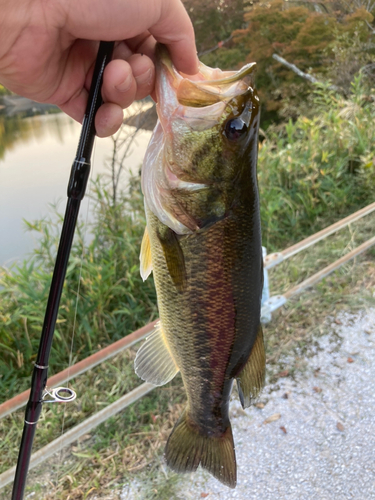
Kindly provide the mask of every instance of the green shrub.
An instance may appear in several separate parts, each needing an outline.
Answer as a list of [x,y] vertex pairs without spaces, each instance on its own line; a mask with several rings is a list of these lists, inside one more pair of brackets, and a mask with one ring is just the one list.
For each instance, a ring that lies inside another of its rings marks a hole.
[[[77,228],[67,272],[51,354],[51,374],[67,367],[71,349],[71,338],[74,330],[73,363],[91,354],[100,348],[125,336],[156,317],[156,297],[151,276],[144,284],[139,273],[139,250],[145,224],[142,199],[138,179],[133,181],[129,194],[118,194],[117,204],[113,206],[110,193],[105,182],[99,179],[91,190],[95,205],[94,219],[86,236],[82,225]],[[27,224],[28,229],[39,235],[38,245],[32,256],[10,270],[0,269],[0,348],[2,352],[2,361],[0,367],[1,400],[5,400],[28,387],[33,363],[36,356],[60,232],[62,217],[55,209],[50,218]]]
[[[272,58],[273,53],[281,56],[304,72],[313,74],[320,80],[331,79],[334,84],[341,87],[344,93],[348,93],[354,75],[363,67],[367,67],[370,79],[374,76],[371,69],[374,58],[375,47],[373,41],[374,4],[368,2],[367,7],[372,13],[354,3],[340,1],[336,2],[323,2],[318,5],[306,2],[291,2],[284,0],[271,0],[267,2],[254,2],[245,14],[246,27],[234,32],[233,45],[244,55],[243,62],[257,62],[255,81],[262,103],[262,125],[265,129],[271,122],[280,121],[286,116],[294,119],[298,116],[293,109],[304,101],[311,90],[311,85],[286,67]],[[292,102],[293,106],[285,106],[286,101]]]
[[358,209],[374,201],[375,147],[375,129],[373,125],[375,118],[374,96],[364,88],[361,74],[353,80],[351,97],[346,100],[336,95],[325,86],[317,86],[311,103],[316,115],[310,118],[301,116],[294,123],[290,120],[287,124],[267,129],[267,137],[260,148],[258,165],[263,236],[263,243],[269,250],[280,249],[313,233]]
[[[321,229],[373,201],[375,162],[375,115],[374,96],[364,87],[362,75],[353,81],[351,97],[346,100],[336,95],[325,86],[317,86],[310,104],[316,114],[298,118],[296,122],[270,127],[260,149],[258,165],[263,239],[263,244],[270,250],[281,249]],[[127,194],[117,190],[115,197],[102,178],[94,183],[92,194],[95,205],[94,218],[90,228],[90,239],[84,236],[84,227],[78,227],[67,272],[51,356],[51,373],[62,370],[68,365],[71,348],[71,337],[74,329],[73,363],[128,334],[156,317],[156,298],[152,276],[144,283],[139,274],[139,250],[145,223],[139,179],[133,179]],[[1,401],[28,387],[33,363],[36,356],[61,225],[62,217],[55,211],[51,218],[27,224],[28,228],[39,235],[38,246],[31,257],[10,270],[0,269],[0,347],[3,361],[0,365]]]

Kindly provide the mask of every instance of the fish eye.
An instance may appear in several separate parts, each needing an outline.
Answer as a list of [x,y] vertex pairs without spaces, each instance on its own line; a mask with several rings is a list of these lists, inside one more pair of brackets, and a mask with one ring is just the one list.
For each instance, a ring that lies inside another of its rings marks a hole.
[[239,139],[245,135],[248,129],[247,125],[242,119],[237,117],[228,121],[225,126],[224,133],[228,140],[233,141],[235,141]]

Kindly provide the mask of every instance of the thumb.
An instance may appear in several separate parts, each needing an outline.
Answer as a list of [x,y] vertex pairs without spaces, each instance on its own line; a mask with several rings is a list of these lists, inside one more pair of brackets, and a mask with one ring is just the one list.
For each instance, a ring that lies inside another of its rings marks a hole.
[[198,72],[198,61],[196,53],[194,30],[190,19],[183,5],[180,0],[79,0],[67,0],[61,4],[64,13],[60,28],[67,31],[74,37],[89,40],[113,40],[117,41],[131,39],[147,31],[151,33],[157,41],[166,44],[170,51],[173,62],[178,70],[190,74]]

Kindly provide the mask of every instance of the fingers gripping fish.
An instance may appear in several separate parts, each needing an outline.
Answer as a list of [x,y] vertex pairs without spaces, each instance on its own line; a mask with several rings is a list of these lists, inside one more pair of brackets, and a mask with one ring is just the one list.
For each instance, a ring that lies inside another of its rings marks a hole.
[[184,78],[173,67],[167,50],[160,44],[157,54],[157,109],[159,119],[147,150],[142,171],[142,189],[144,194],[147,223],[141,249],[141,274],[144,280],[153,270],[161,321],[138,352],[135,362],[135,371],[142,379],[157,385],[164,385],[180,371],[187,396],[187,406],[168,439],[165,452],[166,463],[177,472],[195,471],[199,464],[227,486],[236,487],[236,465],[234,445],[228,410],[233,382],[236,378],[241,403],[245,409],[258,394],[264,382],[265,357],[260,318],[263,272],[258,191],[256,173],[259,115],[259,101],[251,81],[254,64],[245,65],[239,72],[224,72],[201,65],[199,74],[193,79]]

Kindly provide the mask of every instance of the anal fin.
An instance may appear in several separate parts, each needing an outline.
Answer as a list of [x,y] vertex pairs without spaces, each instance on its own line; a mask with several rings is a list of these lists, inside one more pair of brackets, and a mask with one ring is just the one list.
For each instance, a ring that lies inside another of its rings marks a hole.
[[148,277],[152,270],[152,265],[151,248],[149,236],[147,226],[146,226],[143,237],[141,245],[140,258],[140,274],[144,282]]
[[155,326],[154,330],[138,351],[134,363],[136,373],[139,377],[148,382],[158,386],[163,385],[172,380],[179,370],[173,358],[162,330],[161,324],[159,321]]
[[238,376],[236,376],[238,391],[242,407],[245,408],[249,407],[251,403],[259,394],[264,384],[265,376],[265,352],[262,328],[260,324],[256,339],[253,346],[248,360],[244,367]]

